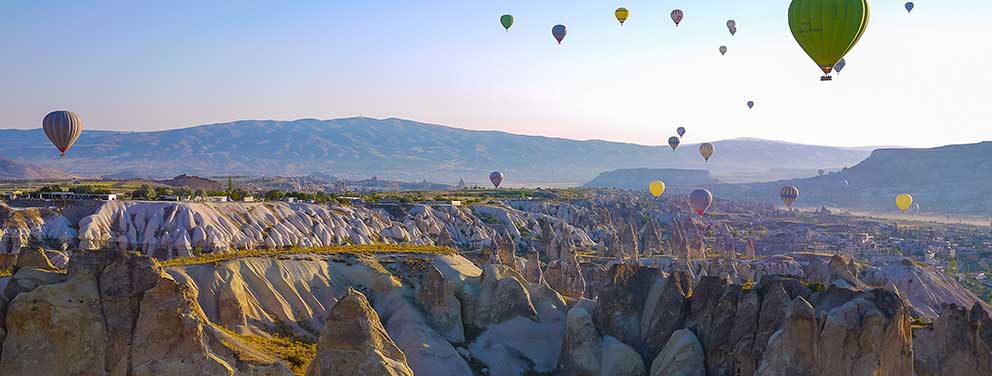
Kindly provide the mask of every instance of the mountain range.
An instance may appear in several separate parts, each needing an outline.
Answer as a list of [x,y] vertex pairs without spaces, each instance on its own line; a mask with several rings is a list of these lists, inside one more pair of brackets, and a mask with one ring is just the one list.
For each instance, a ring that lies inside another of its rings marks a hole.
[[34,165],[7,159],[0,159],[0,180],[25,179],[43,180],[62,179],[71,179],[72,175],[56,168]]
[[[501,170],[506,176],[506,185],[578,185],[588,181],[601,172],[621,168],[664,168],[707,169],[723,181],[756,181],[814,175],[817,169],[835,169],[856,164],[869,155],[871,148],[843,148],[805,145],[754,139],[739,139],[715,142],[716,153],[708,164],[703,161],[690,138],[674,152],[667,146],[650,146],[595,140],[582,141],[559,138],[519,135],[495,131],[475,131],[398,119],[345,118],[332,120],[303,119],[291,121],[240,121],[161,131],[127,132],[86,130],[64,159],[59,159],[41,130],[0,130],[0,157],[62,169],[75,174],[90,176],[117,175],[138,172],[164,178],[186,173],[204,176],[231,175],[284,176],[323,173],[355,178],[374,176],[396,180],[454,182],[463,177],[468,183],[485,183],[490,170]],[[645,139],[666,142],[669,133],[660,131]]]

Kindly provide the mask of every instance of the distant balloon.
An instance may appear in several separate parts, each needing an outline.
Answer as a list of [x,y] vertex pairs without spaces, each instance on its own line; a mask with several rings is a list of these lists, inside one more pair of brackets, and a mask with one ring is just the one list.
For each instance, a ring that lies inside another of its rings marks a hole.
[[654,197],[658,197],[664,193],[666,187],[663,181],[658,180],[654,180],[649,185],[649,190]]
[[901,211],[905,213],[910,207],[913,203],[913,197],[908,194],[901,194],[896,197],[896,205]]
[[680,142],[679,136],[678,138],[674,136],[669,138],[668,143],[670,147],[671,147],[673,151],[679,146]]
[[83,129],[83,125],[82,121],[75,113],[68,111],[55,111],[46,115],[43,120],[43,131],[52,143],[59,150],[61,158],[65,156],[65,152],[71,147],[81,134]]
[[683,137],[686,132],[686,129],[683,127],[679,127],[677,128],[677,132],[679,136],[679,137]]
[[708,208],[713,202],[713,196],[708,190],[704,189],[696,189],[690,193],[689,197],[690,205],[691,209],[695,211],[698,215],[703,215]]
[[503,27],[508,31],[511,26],[512,26],[514,21],[514,17],[511,15],[507,14],[500,16],[500,22]]
[[683,19],[684,15],[683,11],[679,9],[676,9],[671,12],[671,17],[672,19],[675,23],[677,27],[678,27],[680,23]]
[[914,9],[915,5],[913,2],[909,2],[905,3],[905,8],[909,14]]
[[820,169],[817,171],[819,176],[823,176],[825,174],[825,170],[824,169]]
[[727,51],[728,50],[726,46],[720,46],[719,49],[719,53],[720,51],[721,55],[725,55]]
[[728,29],[732,35],[732,36],[735,35],[735,34],[737,30],[736,25],[736,21],[734,20],[728,20],[726,23]]
[[837,62],[838,63],[834,65],[834,71],[835,71],[839,74],[844,68],[846,65],[846,61],[845,59],[841,59],[841,60]]
[[620,7],[622,8],[618,8],[615,12],[615,16],[622,26],[626,20],[627,20],[629,16],[629,12],[626,8]]
[[827,81],[831,80],[830,74],[835,66],[854,46],[859,40],[867,28],[870,12],[867,0],[832,0],[828,2],[821,0],[792,0],[788,13],[788,22],[795,40],[824,73],[820,81]]
[[843,180],[842,181],[842,188],[846,189],[847,188],[848,188],[850,183],[849,182],[849,181],[845,179]]
[[708,162],[708,160],[714,153],[715,149],[714,145],[713,145],[709,143],[704,143],[700,145],[699,150],[701,155],[703,156],[704,160]]
[[499,171],[493,171],[489,176],[489,178],[494,187],[498,189],[503,181],[504,179],[504,174]]
[[560,45],[563,40],[567,34],[567,31],[566,26],[559,24],[560,25],[555,25],[552,29],[552,33],[554,37],[558,42]]
[[799,191],[797,187],[793,186],[786,186],[781,189],[780,193],[780,197],[786,205],[788,207],[791,209],[791,207],[799,195]]
[[918,214],[920,211],[920,205],[917,203],[913,203],[908,211],[914,214]]
[[755,103],[753,102],[755,101],[749,101],[748,100],[747,105],[749,109],[753,109]]

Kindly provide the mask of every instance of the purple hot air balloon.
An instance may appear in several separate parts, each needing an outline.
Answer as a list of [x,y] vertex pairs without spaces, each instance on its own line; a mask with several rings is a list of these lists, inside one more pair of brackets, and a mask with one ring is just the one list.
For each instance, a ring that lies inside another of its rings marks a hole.
[[690,193],[689,198],[690,205],[691,209],[695,211],[698,215],[703,215],[710,205],[712,204],[713,198],[712,194],[706,189],[696,189]]
[[558,42],[560,45],[563,40],[567,34],[567,30],[566,26],[560,24],[556,25],[552,28],[552,33],[554,37]]
[[752,101],[748,101],[747,104],[748,108],[751,109],[754,107],[754,102]]
[[489,178],[492,183],[494,187],[498,189],[504,179],[504,174],[499,171],[494,171],[490,173]]
[[846,65],[846,61],[845,59],[841,59],[840,61],[835,64],[833,68],[838,74],[843,70]]
[[678,138],[674,136],[669,138],[668,143],[670,147],[671,147],[673,151],[679,146],[680,142],[679,136]]
[[678,28],[680,23],[683,19],[684,15],[683,11],[679,9],[676,9],[671,12],[671,17],[674,22]]
[[679,136],[679,137],[683,137],[686,132],[686,129],[683,127],[679,127],[677,128],[677,132]]

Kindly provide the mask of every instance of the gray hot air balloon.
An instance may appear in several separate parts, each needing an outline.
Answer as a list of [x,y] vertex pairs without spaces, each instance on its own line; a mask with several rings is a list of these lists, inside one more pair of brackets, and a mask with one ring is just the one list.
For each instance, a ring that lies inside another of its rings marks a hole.
[[566,26],[559,24],[560,25],[555,25],[552,29],[552,33],[554,37],[558,42],[560,45],[563,40],[567,34],[567,31]]
[[504,179],[504,175],[499,171],[493,171],[489,176],[489,178],[494,187],[498,189]]
[[668,143],[670,147],[671,147],[673,151],[679,146],[680,142],[679,136],[678,138],[674,136],[669,138]]
[[841,59],[840,61],[835,64],[833,68],[835,72],[839,73],[838,74],[843,70],[846,65],[846,61],[845,59]]
[[726,46],[720,46],[719,49],[719,53],[720,51],[721,55],[725,55],[728,50]]
[[736,25],[736,21],[734,20],[728,20],[726,23],[727,26],[732,36],[735,35],[736,31],[737,31]]
[[712,204],[713,198],[712,194],[706,189],[696,189],[690,193],[689,198],[690,205],[691,209],[695,211],[698,215],[703,215],[710,205]]
[[679,136],[679,137],[683,137],[686,132],[686,129],[683,127],[679,127],[677,128],[677,132]]
[[67,150],[71,147],[81,134],[83,129],[83,125],[82,121],[76,114],[69,111],[55,111],[46,115],[43,120],[43,129],[46,135],[60,152],[60,156],[64,157]]

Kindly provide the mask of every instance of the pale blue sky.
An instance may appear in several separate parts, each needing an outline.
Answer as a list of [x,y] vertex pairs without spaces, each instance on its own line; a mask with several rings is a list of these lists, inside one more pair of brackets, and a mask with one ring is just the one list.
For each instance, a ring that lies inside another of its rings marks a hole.
[[[818,70],[793,41],[786,22],[787,0],[479,1],[176,1],[153,4],[131,1],[8,1],[0,2],[0,128],[38,128],[45,112],[66,108],[81,114],[90,129],[154,130],[247,119],[339,118],[353,116],[398,117],[459,127],[582,139],[597,139],[662,145],[679,124],[688,127],[687,142],[740,137],[756,137],[814,144],[932,146],[992,139],[992,51],[987,20],[992,14],[992,2],[985,0],[924,0],[907,16],[902,1],[872,0],[872,19],[863,39],[848,56],[848,67],[834,82],[820,83]],[[570,33],[562,46],[556,45],[549,31],[557,23],[567,24]],[[612,16],[617,6],[630,8],[631,17],[622,28]],[[506,12],[515,15],[516,23],[508,34],[497,21]],[[674,7],[687,13],[677,30],[668,17]],[[724,24],[730,18],[737,20],[739,32],[731,38]],[[755,110],[747,111],[746,100],[756,100]],[[729,46],[726,57],[717,52],[719,45]]]

